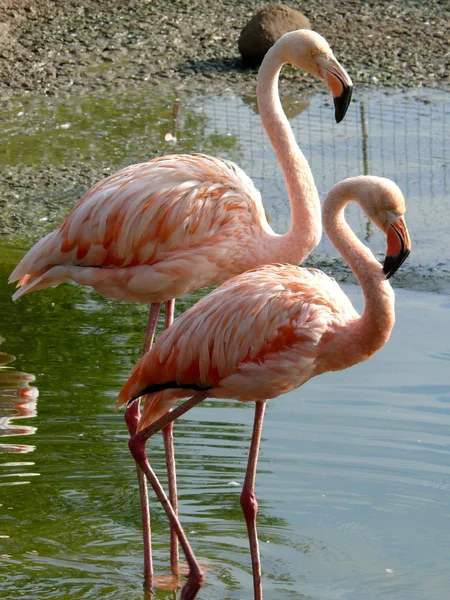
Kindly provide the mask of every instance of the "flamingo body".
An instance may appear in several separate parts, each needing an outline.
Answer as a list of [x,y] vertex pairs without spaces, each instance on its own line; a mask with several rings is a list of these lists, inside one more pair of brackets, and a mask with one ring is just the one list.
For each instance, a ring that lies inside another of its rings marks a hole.
[[[349,344],[336,356],[332,349],[336,337],[350,330],[359,317],[348,298],[334,279],[315,269],[307,269],[285,264],[264,266],[231,279],[197,303],[160,336],[152,348],[137,364],[118,398],[119,405],[144,394],[148,394],[140,427],[146,427],[158,419],[182,397],[190,396],[197,390],[208,390],[208,396],[219,398],[231,398],[242,401],[261,401],[278,396],[300,386],[312,377],[325,371],[342,369],[369,358],[380,347],[380,341],[373,339],[363,352]],[[389,336],[390,328],[388,323],[381,342]],[[157,389],[166,386],[167,390]]]
[[[80,284],[90,285],[108,298],[152,303],[178,297],[200,287],[216,283],[260,264],[278,237],[268,224],[259,192],[245,173],[231,162],[202,155],[170,155],[126,168],[93,186],[81,199],[59,228],[40,240],[28,253],[11,275],[10,281],[19,281],[20,289],[13,295],[15,299],[26,293],[58,284],[70,279]],[[305,249],[296,245],[285,259],[297,263],[302,260]]]
[[[158,339],[156,343],[138,362],[118,398],[118,406],[148,393],[139,429],[143,429],[158,419],[176,403],[178,398],[191,395],[196,391],[207,391],[209,396],[231,398],[243,401],[264,401],[296,388],[312,377],[327,371],[341,370],[368,359],[387,342],[394,323],[394,293],[387,279],[409,255],[410,239],[403,217],[405,210],[404,198],[399,188],[390,180],[378,177],[358,177],[345,180],[332,188],[323,207],[327,232],[338,250],[351,266],[364,292],[367,307],[360,317],[347,297],[335,281],[320,271],[287,265],[267,265],[244,273],[228,281],[188,310]],[[371,252],[352,232],[344,217],[345,205],[355,199],[372,221],[387,234],[387,258],[383,268]]]

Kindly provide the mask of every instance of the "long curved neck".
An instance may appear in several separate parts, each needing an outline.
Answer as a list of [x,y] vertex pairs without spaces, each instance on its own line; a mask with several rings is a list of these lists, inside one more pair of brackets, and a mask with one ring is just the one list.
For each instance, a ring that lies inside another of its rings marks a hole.
[[298,264],[303,261],[318,244],[322,235],[320,201],[309,164],[297,144],[291,128],[282,108],[278,92],[278,82],[280,69],[286,62],[279,47],[275,46],[269,50],[259,70],[257,88],[257,93],[259,112],[263,125],[273,147],[282,170],[286,185],[291,208],[292,224],[288,232],[279,238],[279,249],[280,257],[274,256],[272,260],[278,260],[286,262],[291,253]]
[[[354,273],[362,289],[365,300],[365,306],[362,316],[346,327],[347,335],[341,335],[343,346],[351,344],[353,354],[361,357],[356,362],[367,359],[385,344],[389,337],[395,320],[394,307],[394,293],[389,283],[386,279],[381,265],[376,259],[372,253],[355,235],[345,220],[344,211],[346,204],[352,200],[358,201],[357,179],[343,181],[334,186],[328,195],[324,205],[323,215],[324,229],[332,242]],[[340,352],[336,347],[333,352]]]

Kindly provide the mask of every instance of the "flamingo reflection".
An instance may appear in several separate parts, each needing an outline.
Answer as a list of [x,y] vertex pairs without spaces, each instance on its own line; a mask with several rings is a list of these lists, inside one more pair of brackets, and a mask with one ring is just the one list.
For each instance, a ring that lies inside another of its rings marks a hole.
[[[25,418],[35,417],[37,413],[37,407],[38,388],[30,385],[35,379],[34,375],[15,370],[10,366],[16,357],[4,352],[0,352],[0,437],[5,437],[23,435],[31,435],[35,433],[36,427],[25,425],[19,425],[12,421]],[[8,443],[9,444],[0,444],[0,452],[26,453],[34,450],[34,446]],[[0,335],[0,344],[5,340]]]

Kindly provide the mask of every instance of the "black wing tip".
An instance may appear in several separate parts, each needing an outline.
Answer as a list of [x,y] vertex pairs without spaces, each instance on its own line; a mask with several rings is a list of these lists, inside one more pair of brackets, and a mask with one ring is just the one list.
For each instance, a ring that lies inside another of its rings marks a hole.
[[193,390],[197,392],[210,390],[213,387],[209,386],[200,386],[196,383],[188,384],[180,384],[175,381],[170,381],[159,384],[155,384],[148,386],[142,390],[136,395],[127,402],[128,405],[135,401],[137,399],[143,396],[150,394],[156,393],[170,389],[186,389]]

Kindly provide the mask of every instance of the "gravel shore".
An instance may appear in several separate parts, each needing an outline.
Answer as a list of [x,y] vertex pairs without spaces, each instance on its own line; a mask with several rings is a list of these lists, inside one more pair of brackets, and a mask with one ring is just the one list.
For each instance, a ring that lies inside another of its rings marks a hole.
[[[168,85],[200,91],[218,91],[229,85],[237,92],[254,84],[254,72],[243,68],[237,49],[237,40],[241,29],[253,14],[267,2],[252,0],[223,0],[220,4],[202,0],[81,0],[74,2],[63,0],[0,0],[0,92],[3,98],[24,93],[74,93],[89,89],[145,86],[163,88]],[[450,3],[446,0],[413,1],[409,0],[371,1],[349,0],[310,0],[304,3],[290,2],[290,6],[302,11],[311,21],[313,28],[325,36],[356,84],[403,87],[445,87],[448,83]],[[283,77],[289,81],[299,81],[299,74],[287,71]],[[315,85],[312,79],[305,78],[306,85]]]

